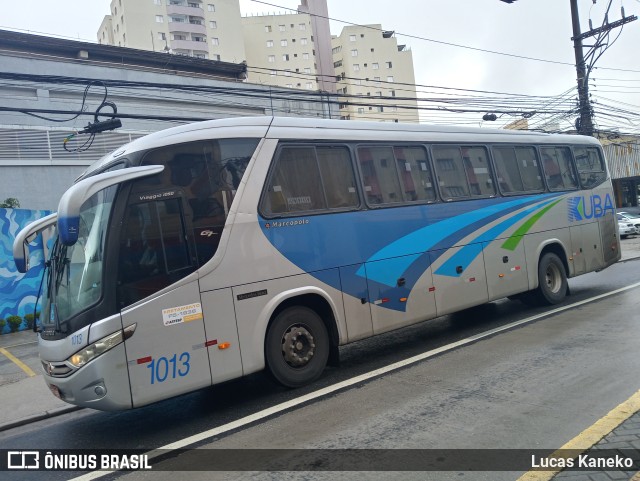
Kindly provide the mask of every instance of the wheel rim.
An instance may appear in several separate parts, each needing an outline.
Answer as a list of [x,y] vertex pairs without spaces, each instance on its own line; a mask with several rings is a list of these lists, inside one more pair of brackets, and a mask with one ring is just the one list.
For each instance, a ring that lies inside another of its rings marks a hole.
[[306,326],[298,324],[289,327],[285,332],[282,338],[282,354],[285,361],[290,367],[299,368],[306,366],[312,359],[315,353],[315,341],[313,336]]
[[546,269],[545,275],[547,288],[553,293],[557,293],[560,291],[562,284],[562,278],[560,270],[558,266],[554,264],[549,264]]

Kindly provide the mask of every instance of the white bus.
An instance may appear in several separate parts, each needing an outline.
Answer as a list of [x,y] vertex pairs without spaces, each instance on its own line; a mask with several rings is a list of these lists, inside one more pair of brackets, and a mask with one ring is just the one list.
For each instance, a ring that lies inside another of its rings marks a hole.
[[497,130],[284,118],[256,117],[203,122],[158,132],[127,144],[90,167],[61,198],[57,214],[26,227],[15,240],[14,253],[19,270],[27,269],[29,237],[48,226],[57,225],[57,238],[45,275],[39,332],[39,349],[46,381],[55,395],[70,403],[105,410],[131,409],[265,369],[284,386],[295,387],[314,381],[338,355],[338,346],[504,297],[519,298],[528,303],[559,304],[567,294],[567,278],[606,268],[621,258],[611,183],[599,142],[589,137]]

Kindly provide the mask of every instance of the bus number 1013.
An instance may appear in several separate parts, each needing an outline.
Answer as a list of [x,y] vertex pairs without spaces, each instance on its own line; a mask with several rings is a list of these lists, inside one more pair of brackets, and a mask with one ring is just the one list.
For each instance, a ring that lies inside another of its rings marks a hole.
[[172,380],[178,377],[183,377],[187,376],[190,370],[190,355],[187,351],[179,355],[175,354],[170,358],[162,357],[153,360],[146,366],[151,372],[151,384],[161,383],[168,379],[170,375]]

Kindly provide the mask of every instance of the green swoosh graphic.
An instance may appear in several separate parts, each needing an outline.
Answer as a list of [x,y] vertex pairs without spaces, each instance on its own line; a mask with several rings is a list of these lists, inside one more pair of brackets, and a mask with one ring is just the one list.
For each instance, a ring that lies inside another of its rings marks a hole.
[[584,207],[584,203],[583,199],[580,199],[577,209],[579,213],[583,219],[585,218]]
[[521,226],[517,230],[510,238],[506,240],[502,246],[502,248],[509,250],[514,251],[518,245],[521,241],[523,236],[551,209],[563,200],[561,199],[549,205],[531,217]]

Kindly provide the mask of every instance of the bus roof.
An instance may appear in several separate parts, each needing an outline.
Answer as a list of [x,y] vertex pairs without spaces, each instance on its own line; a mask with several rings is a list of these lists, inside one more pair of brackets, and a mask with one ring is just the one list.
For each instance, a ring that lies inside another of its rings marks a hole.
[[156,132],[138,139],[117,149],[89,167],[82,177],[98,169],[127,154],[173,144],[215,138],[264,138],[311,140],[356,141],[361,142],[382,141],[429,142],[473,142],[484,143],[489,142],[557,144],[599,144],[597,139],[587,136],[485,128],[364,121],[353,121],[287,117],[256,116],[213,120],[187,124]]

